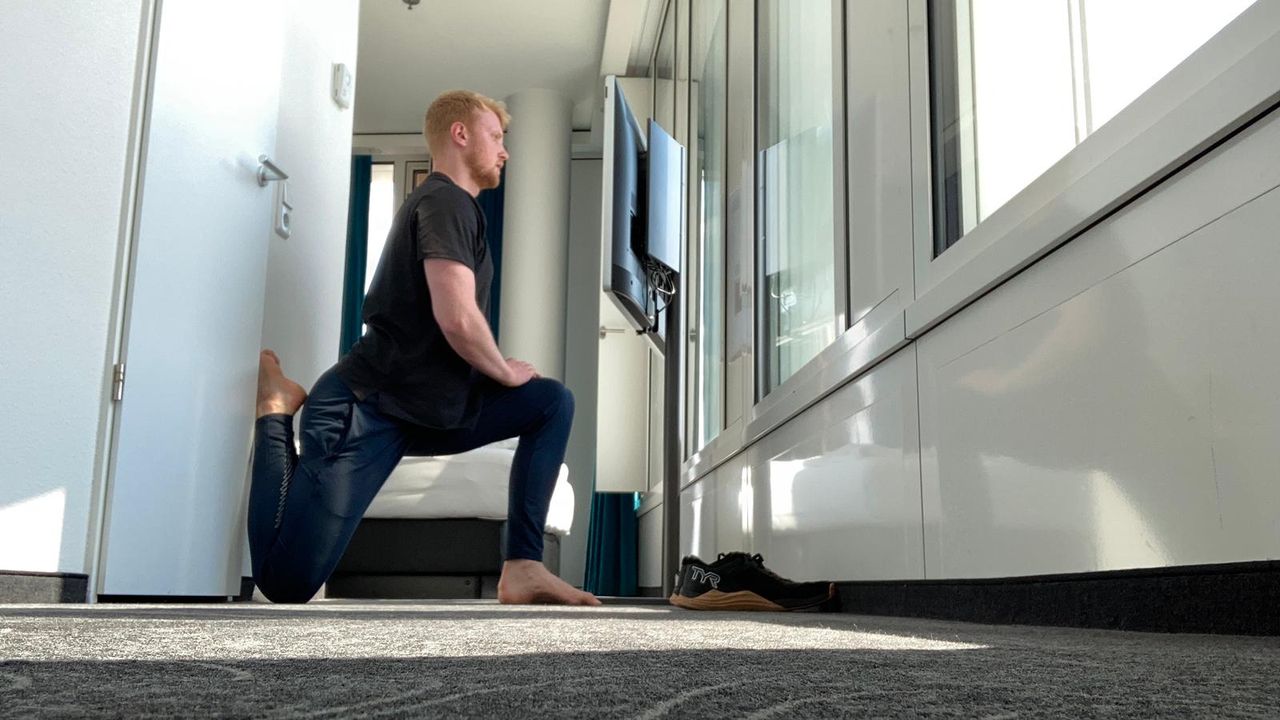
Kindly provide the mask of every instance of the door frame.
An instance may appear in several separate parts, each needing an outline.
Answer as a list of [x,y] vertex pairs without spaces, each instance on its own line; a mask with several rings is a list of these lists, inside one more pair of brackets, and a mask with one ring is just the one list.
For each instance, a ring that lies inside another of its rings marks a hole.
[[133,280],[136,263],[136,235],[140,217],[146,155],[154,86],[155,57],[163,0],[142,0],[138,50],[126,159],[107,345],[102,380],[103,402],[101,406],[86,549],[87,581],[87,603],[95,604],[102,585],[106,525],[114,475],[116,448],[119,430],[118,404],[113,397],[116,365],[123,362],[128,339],[129,320],[133,297]]

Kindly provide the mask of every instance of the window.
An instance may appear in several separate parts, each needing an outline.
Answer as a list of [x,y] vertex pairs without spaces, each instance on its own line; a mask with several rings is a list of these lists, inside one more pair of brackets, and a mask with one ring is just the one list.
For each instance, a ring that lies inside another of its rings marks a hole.
[[929,0],[930,61],[934,178],[934,255],[940,254],[1004,204],[1176,66],[1253,2],[1246,0]]
[[691,7],[690,133],[689,156],[692,220],[690,235],[698,256],[695,307],[689,315],[694,319],[696,376],[694,392],[694,450],[702,448],[723,429],[725,397],[724,355],[725,345],[725,212],[727,72],[727,16],[725,0],[702,0]]
[[758,396],[766,395],[833,342],[845,326],[844,285],[842,227],[838,227],[836,173],[840,151],[837,134],[843,131],[836,103],[842,101],[839,3],[763,0],[759,2],[757,67],[758,101],[757,207],[759,243],[756,257]]
[[366,264],[364,289],[366,294],[375,273],[399,203],[395,201],[394,185],[395,163],[373,163],[371,171],[368,223]]

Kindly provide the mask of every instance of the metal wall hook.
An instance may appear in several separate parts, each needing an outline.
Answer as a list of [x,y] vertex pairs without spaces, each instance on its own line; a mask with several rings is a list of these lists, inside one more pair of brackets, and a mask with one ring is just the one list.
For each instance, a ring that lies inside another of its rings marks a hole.
[[[267,186],[269,182],[287,180],[289,176],[282,170],[272,162],[268,155],[263,154],[258,157],[260,164],[257,172],[258,184],[263,187]],[[268,176],[269,171],[272,175]]]

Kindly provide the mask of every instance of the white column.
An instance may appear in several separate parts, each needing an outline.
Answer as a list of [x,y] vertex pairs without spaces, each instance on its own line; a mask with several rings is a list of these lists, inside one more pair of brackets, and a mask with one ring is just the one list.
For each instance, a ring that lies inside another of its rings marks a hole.
[[527,89],[504,99],[512,117],[505,143],[511,156],[506,165],[502,247],[502,276],[499,321],[499,344],[504,354],[531,362],[542,375],[564,380],[564,362],[569,216],[569,189],[571,150],[571,104],[568,99],[550,90]]

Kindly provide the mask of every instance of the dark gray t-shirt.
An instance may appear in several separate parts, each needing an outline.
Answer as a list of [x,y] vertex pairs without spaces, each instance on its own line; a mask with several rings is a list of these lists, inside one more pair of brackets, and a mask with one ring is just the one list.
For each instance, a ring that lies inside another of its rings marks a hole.
[[494,269],[487,242],[484,215],[476,199],[441,173],[432,173],[401,207],[394,220],[364,304],[363,319],[368,330],[336,367],[339,375],[362,400],[375,392],[380,412],[421,426],[447,429],[474,426],[483,396],[483,384],[492,383],[452,349],[435,319],[423,265],[424,259],[437,258],[457,261],[474,270],[477,306],[486,317]]

